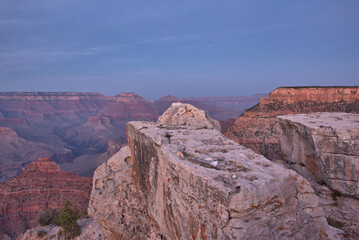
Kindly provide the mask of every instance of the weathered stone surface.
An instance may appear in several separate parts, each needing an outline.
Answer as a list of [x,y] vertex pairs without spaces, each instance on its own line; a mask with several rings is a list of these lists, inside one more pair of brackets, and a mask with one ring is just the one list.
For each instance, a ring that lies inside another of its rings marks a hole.
[[[33,228],[26,231],[26,233],[19,237],[18,240],[51,240],[49,239],[65,240],[64,236],[58,237],[58,233],[62,228],[57,226],[51,225],[48,226],[45,226]],[[107,240],[104,233],[102,229],[97,222],[90,218],[84,218],[77,221],[81,228],[81,235],[73,239],[75,240]],[[37,233],[41,231],[45,232],[47,233],[43,237],[39,237]]]
[[62,208],[66,200],[72,201],[73,206],[82,211],[87,209],[91,187],[91,179],[72,173],[61,171],[59,166],[48,158],[41,158],[37,161],[33,162],[23,170],[21,174],[10,180],[0,184],[0,233],[6,234],[14,238],[27,229],[38,225],[37,220],[37,216],[40,211],[47,208],[60,209]]
[[263,155],[269,159],[274,160],[283,158],[279,143],[280,133],[276,127],[276,116],[292,114],[324,112],[336,112],[359,113],[359,87],[281,87],[270,93],[266,98],[262,98],[257,105],[247,110],[239,117],[231,128],[226,132],[226,136],[242,145],[250,148],[254,151]]
[[98,222],[102,227],[108,240],[129,239],[160,239],[160,237],[147,215],[147,211],[144,205],[145,200],[136,193],[130,174],[132,165],[130,155],[130,151],[127,145],[114,155],[106,162],[99,166],[95,172],[93,182],[93,189],[91,193],[91,198],[88,211],[90,216]]
[[333,113],[317,113],[313,114],[304,114],[281,116],[278,117],[281,131],[280,140],[281,149],[287,160],[304,165],[315,175],[325,182],[333,189],[347,195],[359,198],[359,114]]
[[[131,156],[128,148],[124,148],[96,170],[89,210],[90,216],[100,223],[109,239],[158,239],[159,237],[167,239],[332,239],[317,196],[307,181],[293,171],[282,168],[263,157],[225,137],[220,132],[202,125],[202,127],[185,125],[179,125],[177,119],[173,122],[177,125],[167,125],[160,121],[156,123],[142,122],[131,122],[127,124],[127,135]],[[183,123],[187,122],[185,115],[180,118]],[[187,118],[193,118],[193,114],[188,114]]]
[[195,126],[198,127],[210,129],[215,129],[220,131],[221,128],[219,122],[215,120],[210,118],[204,111],[197,108],[189,104],[186,104],[178,102],[172,104],[158,119],[157,124],[181,125]]
[[220,132],[191,126],[184,126],[156,125],[152,123],[138,122],[130,122],[127,126],[127,135],[133,159],[132,177],[138,193],[145,201],[145,206],[156,226],[167,239],[310,239],[325,239],[330,238],[327,225],[317,197],[307,181],[293,171],[282,168],[250,150],[224,137]]

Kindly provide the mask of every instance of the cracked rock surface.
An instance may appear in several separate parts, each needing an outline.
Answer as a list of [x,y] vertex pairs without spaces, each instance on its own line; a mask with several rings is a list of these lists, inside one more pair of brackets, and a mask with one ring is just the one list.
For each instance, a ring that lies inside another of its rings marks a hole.
[[96,170],[90,204],[89,213],[101,226],[109,239],[333,239],[318,199],[309,183],[302,177],[293,171],[279,166],[263,157],[225,137],[219,131],[192,125],[169,125],[162,122],[155,123],[145,122],[129,122],[127,126],[127,137],[129,148],[124,148]]
[[307,169],[320,179],[324,181],[329,187],[345,195],[359,198],[359,114],[339,113],[317,113],[313,114],[303,114],[282,116],[278,117],[280,126],[282,133],[280,139],[281,149],[284,154],[286,159],[292,162],[305,165]]

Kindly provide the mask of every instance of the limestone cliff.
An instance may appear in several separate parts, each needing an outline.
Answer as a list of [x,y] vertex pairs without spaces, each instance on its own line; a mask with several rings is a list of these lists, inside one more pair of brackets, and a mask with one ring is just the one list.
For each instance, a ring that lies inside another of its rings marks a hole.
[[[109,239],[233,239],[331,239],[327,223],[317,197],[308,182],[293,171],[285,169],[271,162],[262,156],[230,140],[217,131],[199,123],[189,126],[184,122],[179,125],[168,125],[160,120],[156,123],[144,122],[131,122],[127,124],[127,138],[130,150],[123,149],[96,170],[89,209],[89,213],[103,228]],[[170,114],[174,119],[178,114]],[[179,123],[180,118],[172,121]],[[164,115],[162,119],[168,119]]]
[[359,114],[331,113],[318,113],[314,114],[305,114],[281,116],[279,118],[280,129],[282,133],[279,138],[281,149],[284,154],[285,159],[299,164],[303,164],[315,175],[328,184],[333,189],[347,195],[359,198]]
[[226,136],[242,145],[246,146],[270,159],[282,159],[283,157],[279,144],[279,139],[280,133],[278,132],[276,116],[292,114],[324,112],[336,112],[359,113],[359,87],[281,87],[270,93],[267,98],[262,98],[257,105],[247,110],[239,117],[231,128],[226,132]]
[[91,189],[91,179],[86,177],[82,177],[72,173],[61,171],[59,166],[48,158],[41,158],[25,168],[21,174],[10,180],[0,184],[0,233],[6,234],[12,237],[14,237],[25,231],[25,230],[38,224],[36,219],[38,212],[50,207],[56,209],[62,208],[66,200],[72,201],[73,205],[82,211],[87,208]]

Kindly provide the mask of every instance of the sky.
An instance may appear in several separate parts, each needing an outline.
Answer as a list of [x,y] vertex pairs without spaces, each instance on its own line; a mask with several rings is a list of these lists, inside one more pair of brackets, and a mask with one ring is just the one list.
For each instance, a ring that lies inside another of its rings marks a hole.
[[77,1],[73,0],[51,1],[28,1],[0,0],[0,91],[59,91],[100,92],[106,95],[114,95],[120,92],[135,92],[148,99],[152,100],[168,94],[178,97],[229,96],[238,96],[269,92],[280,86],[335,85],[359,85],[359,1],[338,0],[312,1],[244,1],[238,0],[198,1],[192,0],[168,1]]

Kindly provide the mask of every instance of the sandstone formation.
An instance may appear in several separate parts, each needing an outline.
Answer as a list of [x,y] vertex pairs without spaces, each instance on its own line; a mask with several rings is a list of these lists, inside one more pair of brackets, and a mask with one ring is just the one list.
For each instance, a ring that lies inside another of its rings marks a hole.
[[72,173],[61,171],[59,166],[48,158],[41,158],[26,167],[20,175],[6,182],[0,184],[0,233],[14,237],[23,232],[27,229],[38,225],[36,217],[38,212],[47,208],[59,209],[62,208],[66,200],[72,201],[74,207],[85,211],[88,205],[91,188],[91,179],[86,177],[82,177]]
[[279,125],[282,132],[280,136],[280,146],[285,158],[290,161],[300,164],[304,164],[311,172],[326,183],[333,189],[345,195],[351,196],[359,198],[359,114],[333,113],[316,113],[314,114],[306,114],[279,116]]
[[101,165],[94,173],[93,190],[91,193],[91,198],[88,211],[90,216],[100,223],[106,235],[108,240],[129,239],[160,239],[160,235],[153,226],[151,221],[147,216],[147,211],[144,206],[145,200],[138,195],[134,186],[132,179],[129,175],[131,168],[130,150],[127,145],[119,151],[106,162]]
[[242,145],[246,146],[272,160],[278,159],[282,159],[283,157],[279,144],[279,137],[280,133],[278,132],[276,116],[292,114],[324,112],[336,112],[359,113],[359,87],[281,87],[270,93],[267,98],[262,98],[257,105],[247,110],[239,117],[231,128],[226,132],[226,136]]
[[[51,225],[47,226],[32,228],[26,231],[26,233],[19,237],[18,240],[49,240],[53,239],[62,240],[67,240],[62,236],[58,238],[58,233],[62,228],[57,226]],[[105,235],[102,230],[102,229],[97,222],[90,218],[84,218],[77,221],[81,228],[81,235],[72,240],[106,240]],[[39,232],[45,232],[45,236],[39,237],[38,235]]]
[[213,129],[220,131],[221,128],[219,122],[208,117],[208,115],[202,110],[200,110],[193,106],[189,104],[185,104],[178,102],[172,104],[158,119],[157,124],[178,125],[184,125],[200,127],[200,128]]
[[[271,162],[262,156],[228,139],[218,131],[198,126],[190,126],[183,122],[175,121],[176,125],[167,125],[160,121],[161,124],[146,122],[131,122],[127,124],[127,138],[131,153],[125,148],[107,162],[100,166],[95,175],[89,210],[90,216],[100,223],[109,239],[176,239],[332,239],[317,197],[308,182],[293,171],[285,169]],[[111,213],[106,207],[115,208]]]

